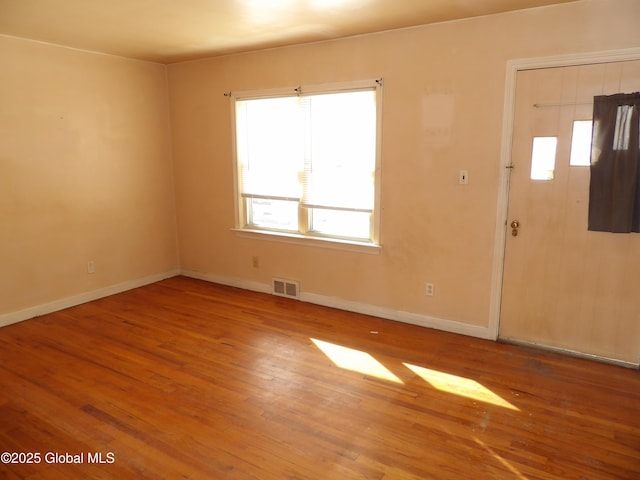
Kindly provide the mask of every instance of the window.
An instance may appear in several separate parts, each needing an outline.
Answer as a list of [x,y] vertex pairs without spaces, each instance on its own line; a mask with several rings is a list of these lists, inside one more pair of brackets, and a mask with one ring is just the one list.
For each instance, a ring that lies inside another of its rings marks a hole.
[[573,122],[572,139],[571,145],[570,162],[570,166],[589,166],[590,164],[592,128],[592,120],[580,120]]
[[240,229],[309,237],[339,239],[349,241],[377,243],[376,201],[379,190],[380,98],[381,81],[370,81],[365,83],[327,87],[306,87],[286,91],[234,95],[235,135],[235,158],[237,173],[237,225]]
[[557,137],[534,137],[532,150],[531,173],[530,178],[533,180],[552,180],[554,176],[556,155]]

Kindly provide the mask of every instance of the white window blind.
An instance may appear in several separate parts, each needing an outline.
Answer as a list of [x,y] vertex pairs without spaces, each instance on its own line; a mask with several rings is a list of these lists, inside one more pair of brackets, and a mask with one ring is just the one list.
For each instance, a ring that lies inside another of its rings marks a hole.
[[306,162],[303,202],[302,206],[308,208],[317,207],[329,209],[358,211],[372,213],[374,205],[374,178],[376,154],[376,124],[375,91],[368,91],[322,95],[306,98],[310,129],[310,161]]
[[236,128],[237,142],[237,156],[239,164],[239,174],[242,196],[247,197],[277,199],[286,200],[300,200],[302,193],[299,176],[304,167],[304,158],[300,153],[304,151],[304,130],[300,119],[299,102],[297,97],[285,97],[240,101],[236,102],[237,124]]

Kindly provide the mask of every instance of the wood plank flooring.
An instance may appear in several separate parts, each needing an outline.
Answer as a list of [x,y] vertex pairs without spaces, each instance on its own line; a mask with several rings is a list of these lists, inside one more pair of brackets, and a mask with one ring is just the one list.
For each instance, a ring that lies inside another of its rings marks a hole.
[[178,277],[0,329],[0,452],[31,452],[32,464],[0,464],[0,478],[15,479],[282,479],[433,479],[596,480],[640,478],[640,371],[441,332]]

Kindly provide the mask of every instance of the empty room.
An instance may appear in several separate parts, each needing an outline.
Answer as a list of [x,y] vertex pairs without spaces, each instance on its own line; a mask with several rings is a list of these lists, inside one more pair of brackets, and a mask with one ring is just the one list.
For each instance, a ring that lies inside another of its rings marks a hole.
[[639,0],[121,0],[0,0],[0,479],[371,479],[630,480],[640,478],[640,33]]

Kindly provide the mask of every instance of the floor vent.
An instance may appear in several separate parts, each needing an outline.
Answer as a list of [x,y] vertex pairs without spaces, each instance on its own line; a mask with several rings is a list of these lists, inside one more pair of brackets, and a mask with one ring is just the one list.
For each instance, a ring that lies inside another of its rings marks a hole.
[[272,292],[274,295],[299,299],[299,283],[295,281],[273,278],[272,283]]

